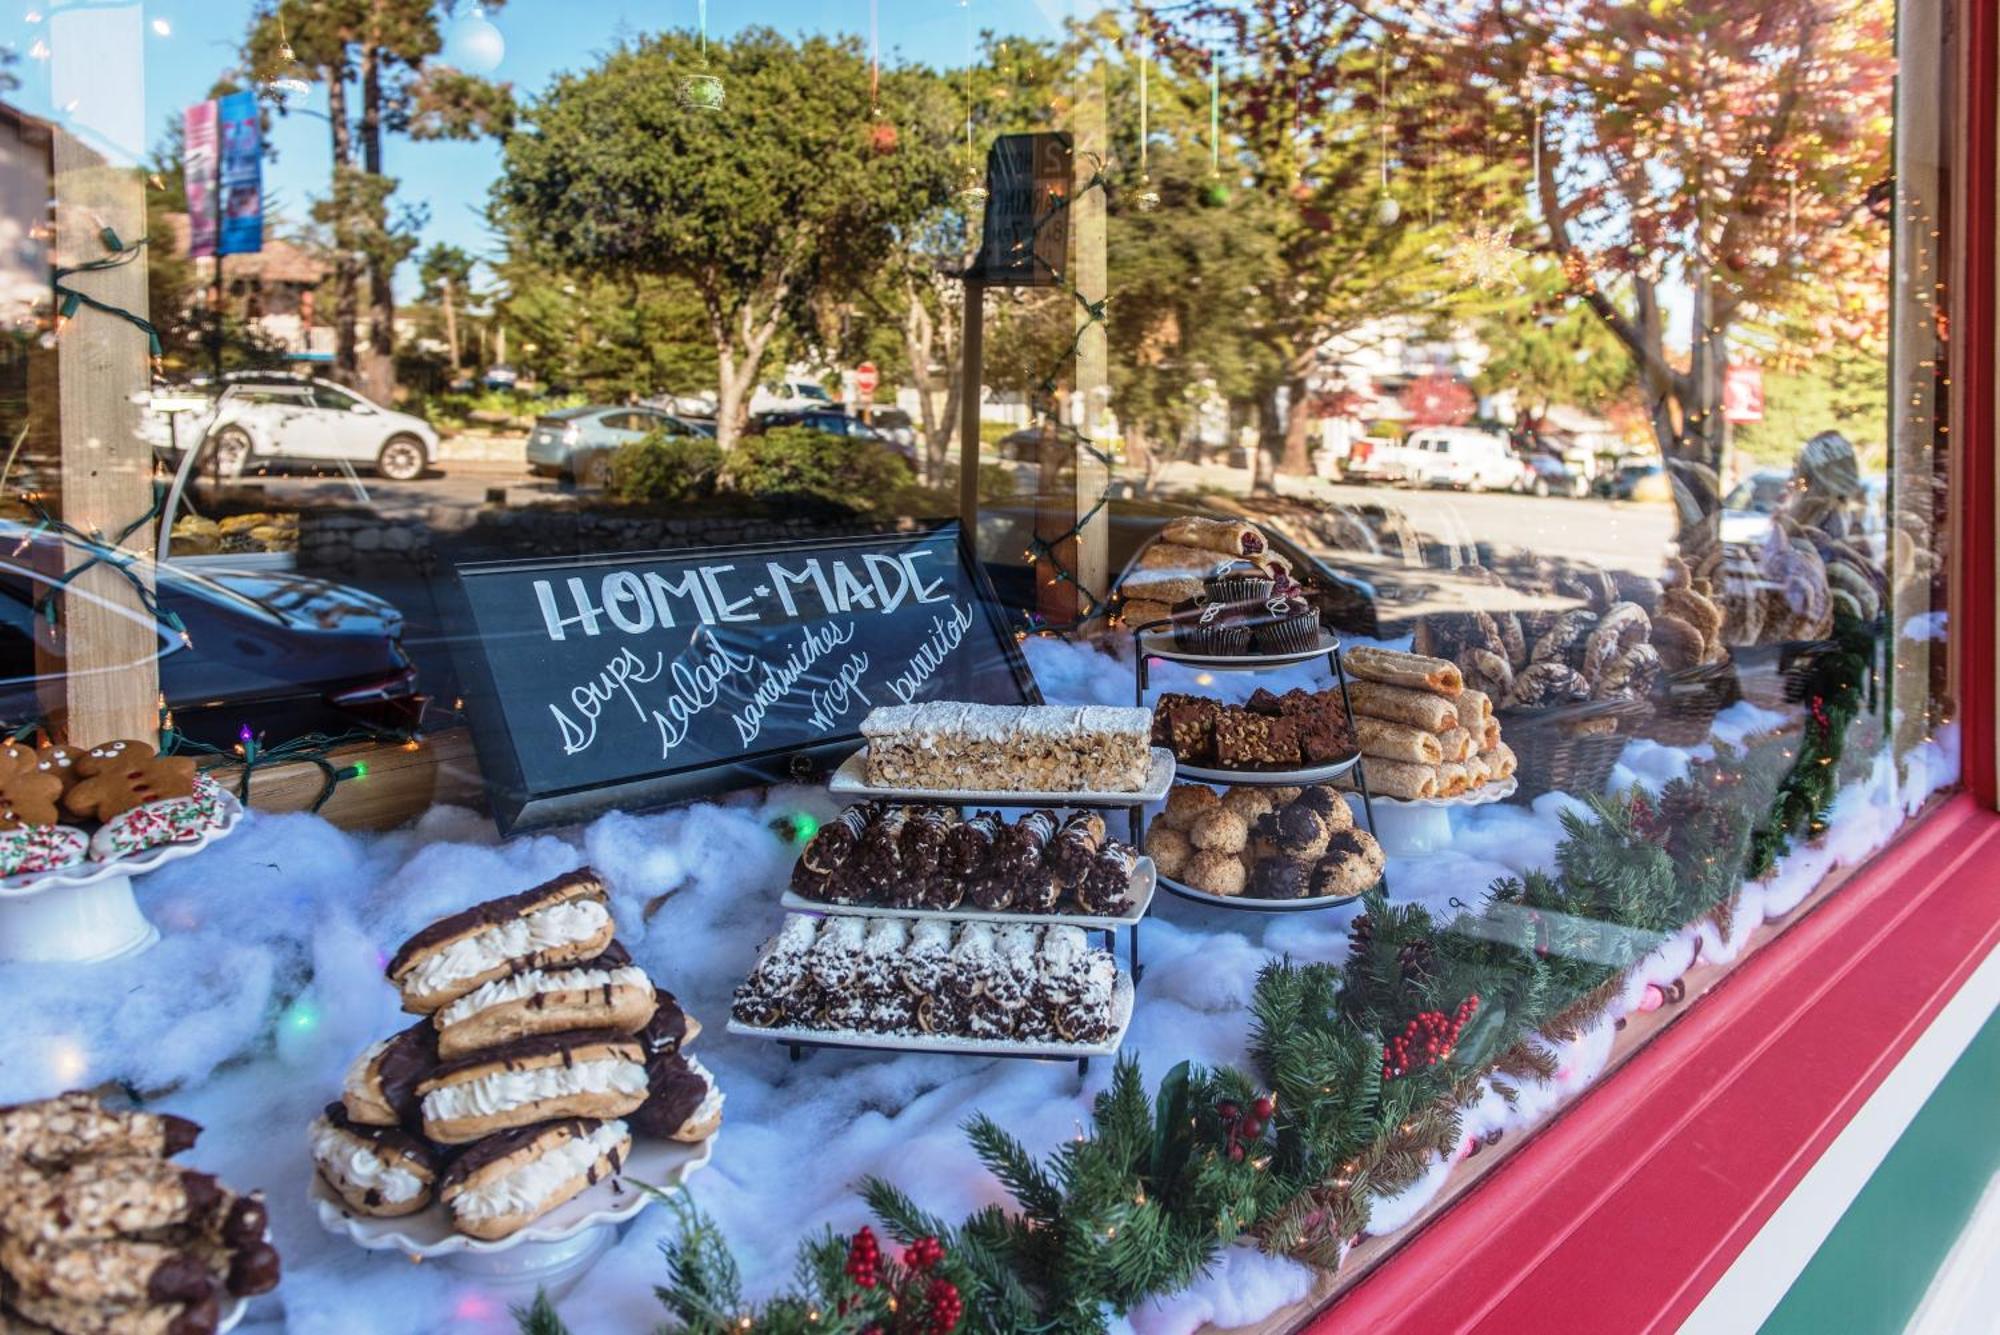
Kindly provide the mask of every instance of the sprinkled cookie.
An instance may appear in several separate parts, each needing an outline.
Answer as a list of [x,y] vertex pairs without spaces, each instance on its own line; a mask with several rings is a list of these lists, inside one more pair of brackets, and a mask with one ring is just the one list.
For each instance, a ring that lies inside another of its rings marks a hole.
[[97,861],[106,861],[162,845],[195,842],[222,824],[224,817],[223,795],[212,779],[196,778],[189,796],[150,802],[113,816],[90,839],[90,856]]
[[75,760],[75,771],[83,777],[62,796],[65,807],[73,814],[107,822],[120,815],[149,804],[189,797],[195,792],[195,761],[186,757],[161,758],[142,742],[115,741],[91,750]]
[[0,876],[26,875],[72,866],[84,860],[89,847],[89,837],[73,826],[51,825],[25,826],[0,832]]

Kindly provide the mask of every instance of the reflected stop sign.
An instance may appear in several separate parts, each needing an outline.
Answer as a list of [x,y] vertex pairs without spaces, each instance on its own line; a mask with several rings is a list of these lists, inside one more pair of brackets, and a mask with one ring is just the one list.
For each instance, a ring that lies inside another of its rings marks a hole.
[[862,362],[855,370],[853,374],[854,385],[859,395],[864,399],[872,397],[880,383],[878,369],[873,362]]

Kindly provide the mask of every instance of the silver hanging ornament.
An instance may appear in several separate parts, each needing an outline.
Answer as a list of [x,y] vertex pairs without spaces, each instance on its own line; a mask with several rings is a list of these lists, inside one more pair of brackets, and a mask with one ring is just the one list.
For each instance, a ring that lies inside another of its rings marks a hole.
[[1384,191],[1378,198],[1374,205],[1373,214],[1376,223],[1385,228],[1395,225],[1401,217],[1401,207],[1398,201],[1390,194]]

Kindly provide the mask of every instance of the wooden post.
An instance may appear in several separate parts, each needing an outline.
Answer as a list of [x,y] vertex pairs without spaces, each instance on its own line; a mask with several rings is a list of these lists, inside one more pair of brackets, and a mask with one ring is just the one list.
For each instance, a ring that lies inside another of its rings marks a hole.
[[[150,389],[150,348],[144,331],[116,316],[82,307],[58,341],[57,362],[60,449],[58,515],[77,531],[114,536],[151,507],[152,450],[140,434],[141,396]],[[150,739],[158,731],[160,629],[123,573],[99,565],[76,578],[61,599],[55,648],[62,677],[53,723],[70,744],[88,746],[118,738]],[[74,266],[105,257],[104,228],[131,245],[146,234],[143,175],[134,167],[116,167],[67,131],[57,130],[54,142],[57,263]],[[147,260],[143,253],[123,266],[68,276],[67,285],[112,306],[145,316],[148,308]],[[128,536],[125,547],[149,559],[154,547],[150,523]],[[73,546],[65,557],[65,569],[82,565],[90,554]],[[151,580],[149,568],[139,566],[140,578]]]
[[[1088,187],[1091,176],[1109,160],[1106,60],[1098,53],[1086,73],[1075,113],[1076,183],[1072,199],[1072,280],[1083,302],[1100,308],[1108,293],[1108,212],[1105,191]],[[1078,448],[1073,472],[1072,523],[1082,523],[1070,564],[1080,588],[1099,598],[1109,596],[1108,511],[1091,512],[1110,485],[1109,465],[1093,450]],[[1108,329],[1078,303],[1075,316],[1079,333],[1074,378],[1077,408],[1075,426],[1086,441],[1095,444],[1109,407]],[[1077,616],[1094,610],[1079,593]]]
[[960,463],[959,514],[969,548],[976,552],[977,523],[979,507],[978,474],[980,450],[983,366],[983,303],[985,284],[981,279],[969,277],[964,282],[964,301],[961,338]]

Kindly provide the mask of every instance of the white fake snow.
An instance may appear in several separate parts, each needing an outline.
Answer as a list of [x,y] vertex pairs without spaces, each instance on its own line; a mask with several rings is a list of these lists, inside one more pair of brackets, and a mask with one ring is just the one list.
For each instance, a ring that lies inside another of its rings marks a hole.
[[[801,808],[827,818],[838,808],[822,790],[783,789],[647,815],[610,814],[579,830],[500,841],[481,815],[436,808],[411,830],[380,836],[347,835],[315,817],[254,815],[235,836],[140,883],[141,902],[166,935],[153,951],[114,966],[0,966],[9,1040],[0,1053],[0,1102],[116,1079],[144,1089],[179,1087],[159,1103],[208,1127],[191,1160],[241,1189],[264,1188],[287,1274],[278,1294],[255,1303],[249,1329],[352,1335],[513,1330],[506,1306],[524,1295],[480,1287],[439,1264],[362,1251],[320,1229],[307,1203],[307,1126],[362,1046],[407,1022],[381,972],[388,950],[432,918],[588,863],[608,878],[622,940],[707,1028],[696,1049],[729,1095],[713,1166],[692,1179],[692,1194],[731,1238],[753,1296],[785,1283],[799,1239],[827,1225],[846,1232],[869,1220],[852,1188],[869,1172],[900,1182],[926,1207],[951,1219],[1005,1195],[970,1155],[960,1125],[983,1110],[1044,1155],[1078,1128],[1111,1063],[1095,1062],[1081,1091],[1073,1064],[818,1052],[794,1066],[780,1047],[725,1035],[729,994],[781,917],[777,902],[793,855],[766,822]],[[1338,961],[1355,908],[1270,917],[1209,909],[1161,895],[1142,932],[1147,971],[1127,1046],[1152,1082],[1176,1062],[1245,1063],[1246,999],[1258,968],[1276,956]],[[1798,851],[1770,884],[1749,887],[1727,944],[1705,925],[1659,945],[1603,1021],[1560,1049],[1557,1079],[1525,1088],[1512,1107],[1490,1092],[1467,1115],[1466,1138],[1520,1130],[1575,1095],[1604,1068],[1617,1016],[1643,1002],[1646,982],[1671,982],[1701,939],[1704,959],[1728,959],[1760,920],[1791,908],[1828,871],[1883,846],[1904,814],[1958,773],[1954,733],[1912,755],[1901,789],[1887,760],[1844,795],[1829,839]],[[1529,807],[1501,804],[1457,813],[1454,847],[1438,856],[1390,861],[1394,893],[1446,916],[1497,878],[1549,863],[1570,798],[1548,794]],[[1312,1281],[1305,1268],[1237,1247],[1195,1288],[1132,1314],[1128,1328],[1151,1335],[1250,1322],[1304,1296]],[[651,1329],[663,1316],[652,1294],[668,1212],[645,1212],[561,1304],[578,1331]],[[1130,667],[1083,647],[1037,638],[1027,650],[1050,700],[1130,704]],[[1324,663],[1264,674],[1214,674],[1212,685],[1171,664],[1154,673],[1158,689],[1201,689],[1239,700],[1257,686],[1326,685]],[[1686,769],[1687,755],[1643,742],[1628,747],[1617,779],[1655,787]],[[1446,1162],[1374,1210],[1374,1232],[1411,1219],[1444,1183]],[[1718,719],[1718,736],[1739,741],[1780,718],[1741,704]]]

